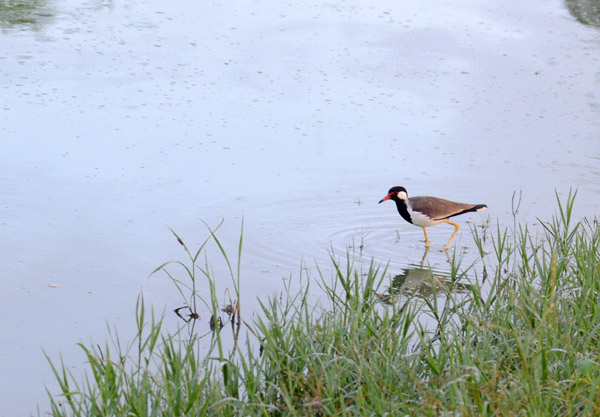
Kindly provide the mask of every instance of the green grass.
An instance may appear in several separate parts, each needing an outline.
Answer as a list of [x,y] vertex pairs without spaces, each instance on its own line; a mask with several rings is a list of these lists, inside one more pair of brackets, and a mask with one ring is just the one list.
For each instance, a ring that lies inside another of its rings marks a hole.
[[[349,256],[342,262],[332,258],[335,276],[310,280],[299,293],[288,289],[283,296],[261,300],[262,309],[252,322],[241,321],[240,294],[242,238],[238,244],[237,264],[233,267],[214,230],[209,230],[209,239],[216,243],[229,268],[234,300],[230,305],[228,327],[213,326],[208,353],[201,345],[204,340],[195,327],[198,320],[192,317],[179,331],[170,333],[162,327],[163,320],[148,312],[142,298],[137,299],[137,336],[125,345],[116,337],[102,347],[80,345],[88,358],[86,376],[72,375],[64,363],[50,362],[62,391],[50,395],[53,416],[350,416],[416,415],[421,416],[499,416],[600,415],[600,226],[597,220],[574,223],[571,216],[575,196],[570,194],[565,204],[558,200],[558,215],[544,224],[540,236],[534,237],[526,226],[515,226],[511,233],[497,228],[493,239],[495,270],[470,280],[467,293],[444,292],[444,296],[417,299],[405,294],[389,306],[379,302],[374,289],[391,286],[388,272],[372,264],[367,271],[357,270]],[[216,297],[215,278],[203,253],[204,245],[192,253],[176,234],[188,257],[185,262],[163,264],[157,272],[165,271],[177,286],[192,316],[199,302],[205,304],[217,323],[222,312]],[[317,307],[309,302],[310,285],[315,282],[323,289],[323,298]],[[464,280],[457,261],[453,262],[451,282],[459,284]],[[233,345],[222,342],[225,328],[239,336]],[[475,242],[484,263],[483,238],[473,230]],[[198,280],[208,281],[209,294],[199,294]]]

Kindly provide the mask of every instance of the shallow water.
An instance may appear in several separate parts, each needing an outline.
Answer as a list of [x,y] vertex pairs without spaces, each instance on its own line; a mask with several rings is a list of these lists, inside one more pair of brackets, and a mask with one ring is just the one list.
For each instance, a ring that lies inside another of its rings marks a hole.
[[[467,225],[512,226],[512,192],[524,190],[518,218],[531,223],[550,217],[556,209],[554,190],[564,197],[571,186],[579,189],[575,216],[594,216],[600,207],[599,82],[600,32],[583,24],[560,1],[423,2],[287,2],[203,2],[113,1],[61,2],[37,0],[20,9],[0,6],[0,251],[1,313],[0,372],[0,393],[1,415],[26,415],[44,396],[44,385],[52,380],[41,349],[56,358],[59,352],[78,370],[74,342],[105,339],[107,321],[127,331],[139,289],[159,309],[177,307],[181,302],[166,279],[146,277],[161,262],[184,257],[167,227],[175,229],[192,248],[207,236],[204,221],[213,227],[225,218],[219,237],[233,254],[244,220],[243,289],[249,311],[256,297],[281,291],[283,277],[297,279],[302,263],[311,271],[316,262],[329,274],[329,253],[343,258],[349,246],[360,264],[389,263],[390,276],[421,262],[424,252],[422,231],[402,221],[393,204],[377,204],[391,186],[404,185],[412,195],[430,194],[458,201],[489,204],[489,211],[459,218],[462,227],[454,246],[467,266],[478,257]],[[424,262],[439,270],[449,269],[442,249],[453,229],[446,224],[428,230],[432,246]],[[222,261],[214,260],[216,274],[224,273]]]

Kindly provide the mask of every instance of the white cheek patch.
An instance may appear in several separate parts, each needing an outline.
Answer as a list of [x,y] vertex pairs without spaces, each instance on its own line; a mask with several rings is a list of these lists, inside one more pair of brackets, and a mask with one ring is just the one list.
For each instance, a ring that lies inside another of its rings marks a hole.
[[401,200],[407,200],[407,193],[403,191],[400,191],[397,195],[397,197]]

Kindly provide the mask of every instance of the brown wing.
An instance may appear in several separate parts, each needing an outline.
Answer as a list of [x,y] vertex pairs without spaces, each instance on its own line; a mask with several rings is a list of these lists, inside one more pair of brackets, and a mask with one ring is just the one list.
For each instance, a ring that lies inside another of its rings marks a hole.
[[412,209],[425,214],[435,220],[441,220],[480,209],[484,205],[479,205],[455,202],[435,197],[425,196],[417,196],[409,198]]

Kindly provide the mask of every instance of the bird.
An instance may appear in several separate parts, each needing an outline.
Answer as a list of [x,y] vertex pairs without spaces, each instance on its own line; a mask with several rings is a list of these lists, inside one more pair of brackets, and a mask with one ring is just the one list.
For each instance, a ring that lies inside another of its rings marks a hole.
[[460,226],[456,223],[447,220],[452,217],[471,212],[479,212],[487,209],[487,204],[471,204],[455,202],[436,197],[428,196],[422,196],[408,197],[407,190],[401,186],[395,186],[390,188],[387,195],[378,202],[381,203],[387,200],[391,200],[395,202],[399,213],[403,219],[410,223],[423,228],[427,249],[431,246],[427,235],[426,228],[443,222],[454,226],[455,229],[444,249],[447,250],[451,242],[459,230]]

